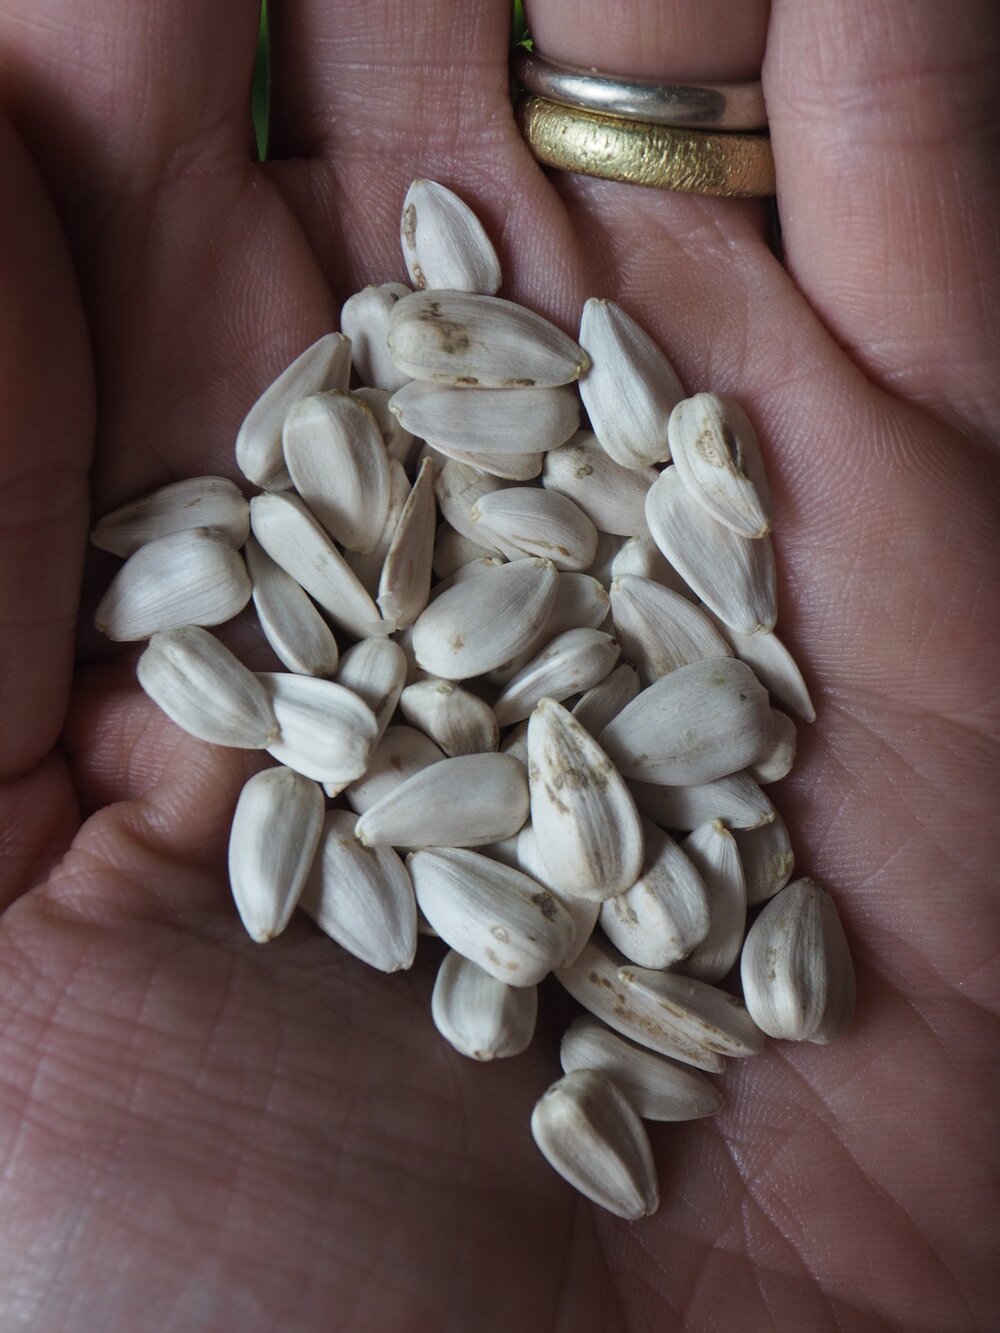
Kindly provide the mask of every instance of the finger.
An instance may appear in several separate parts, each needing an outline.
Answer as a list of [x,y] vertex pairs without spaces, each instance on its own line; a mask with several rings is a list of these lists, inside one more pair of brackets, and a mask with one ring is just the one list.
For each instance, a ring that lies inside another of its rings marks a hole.
[[764,81],[776,162],[786,258],[797,282],[837,337],[878,382],[970,424],[996,424],[1000,416],[1000,382],[996,374],[1000,328],[996,301],[989,298],[1000,282],[1000,245],[996,223],[1000,178],[994,140],[1000,93],[996,72],[1000,54],[1000,25],[992,0],[947,7],[927,0],[775,0]]

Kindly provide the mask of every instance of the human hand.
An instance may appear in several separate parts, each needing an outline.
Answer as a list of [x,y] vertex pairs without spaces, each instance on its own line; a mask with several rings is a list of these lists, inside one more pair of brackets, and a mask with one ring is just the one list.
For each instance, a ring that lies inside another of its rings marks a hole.
[[[516,133],[507,98],[507,4],[274,3],[274,164],[253,165],[246,112],[257,15],[251,1],[7,0],[0,19],[6,109],[41,170],[5,127],[0,150],[11,206],[0,212],[0,516],[4,723],[2,997],[1,1323],[35,1329],[509,1329],[979,1327],[990,1312],[990,1047],[997,937],[989,846],[995,766],[996,430],[996,180],[988,149],[998,52],[990,5],[971,0],[958,14],[900,0],[812,0],[766,4],[643,0],[609,19],[606,4],[537,0],[528,18],[545,54],[628,74],[742,79],[764,66],[787,268],[767,250],[762,205],[666,194],[539,171]],[[658,1216],[631,1226],[592,1209],[550,1171],[529,1140],[529,1108],[556,1073],[555,1032],[514,1061],[475,1067],[444,1047],[428,1020],[431,963],[390,979],[370,973],[301,920],[263,949],[243,937],[224,879],[226,821],[253,760],[185,738],[137,690],[130,664],[84,644],[73,671],[73,629],[87,516],[85,483],[96,404],[95,513],[176,476],[233,471],[232,440],[246,407],[283,364],[336,321],[337,302],[367,282],[399,277],[399,200],[415,175],[443,180],[474,205],[499,243],[508,293],[574,328],[587,295],[615,297],[663,344],[689,389],[733,393],[758,423],[776,495],[780,630],[805,667],[820,714],[777,798],[792,828],[801,867],[831,887],[850,933],[859,976],[859,1011],[847,1036],[830,1049],[777,1045],[726,1072],[727,1110],[711,1121],[652,1128],[664,1199]]]

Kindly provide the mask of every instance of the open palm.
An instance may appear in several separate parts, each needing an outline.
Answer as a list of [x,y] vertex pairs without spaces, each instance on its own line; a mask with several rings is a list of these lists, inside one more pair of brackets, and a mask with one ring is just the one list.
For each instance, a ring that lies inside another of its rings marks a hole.
[[[0,693],[3,709],[0,965],[0,1326],[38,1330],[519,1330],[979,1328],[990,1321],[996,1152],[990,1105],[998,936],[989,836],[996,790],[997,470],[987,437],[998,426],[996,182],[989,151],[1000,49],[990,0],[775,0],[723,0],[644,0],[619,10],[602,0],[537,0],[528,15],[541,50],[582,65],[684,78],[753,76],[763,56],[787,267],[768,251],[760,205],[671,195],[574,177],[545,178],[516,135],[506,93],[506,0],[439,0],[433,5],[274,0],[274,164],[252,164],[246,109],[256,26],[255,0],[5,0],[0,17],[4,109],[0,163],[9,203],[0,213]],[[727,1109],[713,1121],[653,1128],[664,1205],[656,1218],[630,1226],[592,1208],[555,1177],[529,1141],[529,1107],[557,1073],[554,1025],[518,1060],[476,1067],[444,1046],[429,1023],[430,958],[405,975],[373,975],[301,920],[263,949],[245,939],[229,899],[223,863],[227,820],[253,759],[190,741],[158,715],[134,684],[130,654],[108,656],[86,628],[94,597],[86,585],[76,669],[72,662],[90,484],[97,512],[171,478],[233,470],[232,440],[249,402],[291,357],[335,323],[339,301],[367,282],[402,276],[396,221],[405,186],[418,174],[441,179],[473,203],[500,244],[507,292],[573,328],[587,295],[615,296],[666,347],[689,389],[734,393],[756,416],[775,484],[782,634],[805,664],[820,714],[780,795],[803,868],[834,890],[858,960],[860,1007],[850,1034],[833,1048],[777,1046],[726,1073]]]

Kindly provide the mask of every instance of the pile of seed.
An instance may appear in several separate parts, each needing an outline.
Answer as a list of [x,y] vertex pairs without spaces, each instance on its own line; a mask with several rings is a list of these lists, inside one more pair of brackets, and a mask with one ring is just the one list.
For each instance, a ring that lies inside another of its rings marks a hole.
[[[97,626],[115,641],[149,640],[136,668],[143,689],[179,727],[210,743],[266,750],[277,762],[248,781],[235,810],[229,853],[231,887],[243,924],[257,942],[279,935],[297,905],[346,950],[386,973],[412,966],[420,931],[449,945],[433,991],[433,1022],[459,1053],[482,1060],[519,1054],[534,1035],[538,984],[551,972],[588,1013],[571,1024],[560,1049],[565,1075],[539,1098],[530,1127],[545,1158],[587,1197],[632,1220],[657,1209],[657,1178],[643,1119],[680,1120],[713,1114],[723,1099],[707,1075],[775,1038],[827,1042],[846,1028],[854,1006],[853,968],[835,906],[815,881],[789,883],[794,860],[787,830],[763,788],[788,773],[795,755],[795,722],[815,716],[800,671],[774,631],[776,615],[769,491],[753,426],[736,403],[706,392],[688,398],[664,354],[623,310],[605,299],[585,303],[578,343],[528,309],[496,297],[502,275],[493,247],[473,212],[448,189],[418,180],[405,197],[400,233],[411,282],[368,287],[345,302],[341,327],[304,351],[252,405],[235,442],[238,466],[260,493],[248,502],[233,481],[207,476],[172,484],[103,518],[92,540],[126,560],[97,609]],[[286,671],[252,673],[207,629],[237,616],[251,598],[264,636]],[[742,1000],[721,986],[739,962]]]

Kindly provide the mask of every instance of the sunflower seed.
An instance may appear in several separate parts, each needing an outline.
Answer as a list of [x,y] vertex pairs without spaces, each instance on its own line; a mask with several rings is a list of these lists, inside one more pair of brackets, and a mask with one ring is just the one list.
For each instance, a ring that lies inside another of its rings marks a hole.
[[673,461],[680,477],[691,496],[719,522],[746,538],[761,538],[771,530],[771,496],[755,432],[743,409],[733,400],[710,393],[700,393],[677,404],[672,411],[668,426],[668,435]]
[[705,1117],[716,1113],[723,1105],[723,1095],[708,1078],[692,1069],[676,1064],[617,1035],[596,1019],[583,1014],[573,1022],[563,1037],[560,1049],[560,1060],[564,1071],[568,1073],[578,1069],[595,1069],[605,1074],[625,1096],[643,1120],[680,1121]]
[[297,401],[289,410],[282,430],[285,461],[295,486],[312,513],[334,539],[348,549],[369,553],[377,546],[387,520],[390,498],[389,459],[381,432],[372,412],[357,396],[345,391],[330,391]]
[[603,729],[639,692],[641,685],[637,674],[631,665],[624,663],[614,669],[608,676],[585,692],[571,710],[572,714],[595,738]]
[[212,744],[249,749],[264,749],[278,737],[278,723],[266,693],[259,681],[216,637],[195,625],[155,633],[135,666],[140,685],[164,713],[186,732]]
[[543,699],[532,713],[528,727],[528,769],[531,799],[531,816],[542,860],[551,881],[572,895],[601,901],[627,889],[640,874],[643,856],[642,828],[631,795],[602,748],[569,712],[552,699]]
[[404,199],[401,220],[401,241],[404,261],[415,288],[441,288],[464,292],[495,293],[501,284],[500,266],[493,246],[476,214],[454,193],[438,183],[429,180],[419,179],[412,182]]
[[281,765],[256,774],[243,787],[235,810],[229,842],[229,875],[236,906],[244,926],[254,940],[262,943],[280,934],[288,923],[308,874],[323,825],[323,793],[315,782]]
[[409,381],[409,377],[395,366],[388,348],[388,332],[391,313],[400,298],[400,294],[385,287],[369,286],[349,298],[341,308],[341,329],[351,342],[353,367],[363,385],[395,392]]
[[764,1047],[764,1033],[756,1026],[740,999],[711,985],[673,972],[665,972],[630,965],[619,968],[619,977],[628,992],[641,994],[645,999],[662,1007],[666,1020],[694,1042],[726,1057],[744,1057],[759,1053]]
[[338,667],[339,651],[334,635],[306,593],[294,579],[276,564],[252,536],[246,543],[245,554],[253,585],[253,602],[265,637],[279,659],[288,670],[300,674],[323,677],[332,676]]
[[452,948],[504,983],[515,986],[534,986],[564,958],[572,942],[573,922],[551,894],[526,876],[479,853],[459,848],[437,848],[410,853],[408,866],[421,910],[442,939]]
[[149,542],[176,532],[195,528],[212,529],[227,539],[234,548],[242,547],[249,531],[249,504],[237,486],[224,477],[204,476],[171,483],[100,518],[90,537],[91,543],[98,548],[121,557],[127,557]]
[[481,545],[485,542],[488,548],[483,554],[499,553],[499,549],[477,527],[471,517],[471,511],[479,499],[484,495],[502,488],[503,484],[498,478],[482,473],[467,465],[450,460],[435,474],[434,489],[444,520],[466,540]]
[[641,1121],[624,1095],[605,1074],[593,1069],[581,1069],[571,1072],[550,1087],[536,1105],[530,1121],[534,1140],[550,1165],[579,1192],[617,1216],[633,1222],[656,1212],[659,1205],[658,1184],[651,1146]]
[[385,561],[392,543],[398,523],[411,491],[410,481],[402,464],[392,458],[389,463],[390,497],[386,521],[378,542],[371,552],[363,553],[348,550],[344,552],[344,559],[374,602],[377,596]]
[[188,625],[214,626],[233,618],[250,599],[251,586],[242,557],[232,547],[227,539],[212,529],[190,529],[163,536],[140,547],[119,570],[98,605],[94,615],[96,628],[114,641],[135,641],[150,637],[153,633]]
[[372,710],[377,726],[376,743],[381,739],[395,710],[405,683],[406,661],[403,651],[396,643],[381,637],[359,641],[344,653],[336,678],[337,683],[356,694]]
[[426,459],[421,465],[412,489],[400,515],[381,572],[378,591],[378,604],[385,620],[401,628],[411,625],[427,603],[430,591],[436,519],[432,468]]
[[794,867],[794,857],[786,825],[777,813],[772,822],[757,828],[732,830],[745,876],[748,906],[757,905],[772,897],[788,883]]
[[296,771],[318,782],[345,785],[364,773],[378,734],[378,725],[370,708],[353,692],[332,681],[287,673],[257,673],[267,691],[280,728],[279,738],[267,747],[272,756]]
[[325,816],[318,848],[299,903],[320,929],[353,955],[385,974],[407,969],[413,965],[417,943],[415,895],[409,876],[397,853],[388,847],[367,848],[353,836],[357,816],[344,810],[331,810]]
[[643,468],[670,458],[667,431],[668,416],[684,392],[678,377],[660,349],[629,315],[613,302],[592,298],[584,304],[579,339],[592,358],[592,369],[580,380],[580,393],[597,438],[610,457],[624,467]]
[[524,768],[515,759],[495,752],[447,758],[414,774],[370,806],[359,820],[355,835],[366,845],[388,845],[411,847],[474,847],[498,841],[516,832],[528,816],[528,787]]
[[607,620],[610,608],[608,593],[595,577],[579,572],[559,572],[555,596],[547,616],[539,622],[536,633],[526,648],[508,662],[488,673],[487,678],[492,684],[505,685],[531,661],[542,648],[558,636],[572,629],[596,629]]
[[609,575],[606,581],[610,584],[614,579],[630,575],[650,580],[692,601],[697,601],[694,593],[664,556],[647,532],[631,538],[622,544],[611,561]]
[[533,986],[517,987],[505,984],[454,950],[449,950],[439,968],[432,995],[432,1016],[438,1031],[459,1053],[480,1061],[515,1056],[528,1048],[534,1034],[537,1011],[537,988]]
[[721,981],[730,971],[739,956],[745,928],[747,901],[745,879],[734,836],[716,820],[700,826],[691,832],[680,846],[700,874],[708,893],[709,927],[706,935],[677,967],[678,971],[706,983]]
[[499,728],[496,716],[488,704],[452,682],[433,677],[405,687],[400,698],[400,708],[407,721],[431,737],[448,757],[498,750]]
[[741,963],[742,984],[748,1010],[759,1027],[770,1036],[790,1040],[804,1040],[825,1044],[842,1034],[851,1020],[855,1003],[854,973],[849,948],[835,905],[823,888],[812,879],[800,879],[788,885],[768,902],[746,936]]
[[575,342],[547,320],[523,306],[494,296],[450,290],[420,290],[400,300],[391,313],[388,337],[389,348],[396,367],[417,380],[458,386],[508,389],[552,388],[574,382],[589,366],[589,358]]
[[775,810],[768,797],[746,772],[729,775],[708,783],[683,786],[668,786],[632,780],[629,785],[639,810],[655,823],[666,829],[689,830],[716,819],[732,830],[752,830],[768,824],[776,818]]
[[619,645],[608,635],[592,629],[572,629],[556,637],[510,681],[495,701],[493,710],[501,727],[526,719],[542,698],[549,697],[558,702],[595,684],[606,676],[619,656]]
[[445,758],[439,747],[426,735],[408,726],[389,726],[374,749],[364,775],[345,788],[344,795],[354,811],[360,815],[408,778]]
[[710,607],[704,606],[704,610],[730,644],[735,655],[750,666],[763,684],[777,700],[803,720],[811,722],[815,720],[815,710],[800,671],[788,649],[774,633],[741,633],[733,629],[714,613]]
[[471,389],[418,381],[412,381],[394,394],[389,406],[407,430],[432,442],[461,450],[490,453],[530,453],[547,451],[565,442],[579,428],[579,399],[571,387],[503,389],[493,388]]
[[654,468],[633,469],[621,466],[604,451],[591,431],[578,431],[566,444],[545,454],[542,474],[544,488],[567,496],[587,515],[598,530],[627,537],[645,530],[645,495],[658,476]]
[[753,778],[762,785],[778,781],[788,775],[794,763],[796,752],[796,730],[794,722],[788,715],[776,709],[771,709],[771,736],[770,745],[757,761],[748,767],[748,771]]
[[731,657],[697,662],[676,669],[647,687],[610,722],[598,739],[624,777],[673,785],[704,783],[740,771],[756,760],[767,744],[771,716],[766,693],[746,665]]
[[330,333],[320,338],[296,358],[264,391],[251,408],[240,428],[235,445],[237,465],[250,481],[266,490],[290,489],[292,482],[285,465],[281,438],[284,419],[291,406],[300,399],[326,389],[347,389],[351,367],[351,341],[339,333]]
[[665,556],[702,600],[726,622],[739,632],[747,634],[773,630],[776,620],[776,593],[773,551],[769,537],[748,540],[721,524],[689,498],[675,466],[665,470],[647,494],[646,517],[650,533]]
[[613,580],[610,595],[613,623],[625,654],[636,666],[644,685],[692,662],[730,656],[729,645],[699,608],[679,594],[650,580],[624,574]]
[[597,532],[589,518],[567,497],[538,488],[510,487],[481,497],[471,511],[472,522],[510,559],[533,556],[550,559],[559,571],[583,571],[592,563],[597,547]]
[[506,862],[538,882],[556,898],[572,919],[574,927],[573,941],[562,965],[567,966],[574,962],[591,936],[597,923],[601,905],[598,901],[577,897],[554,885],[542,861],[534,829],[529,820],[512,839],[514,845],[512,859]]

